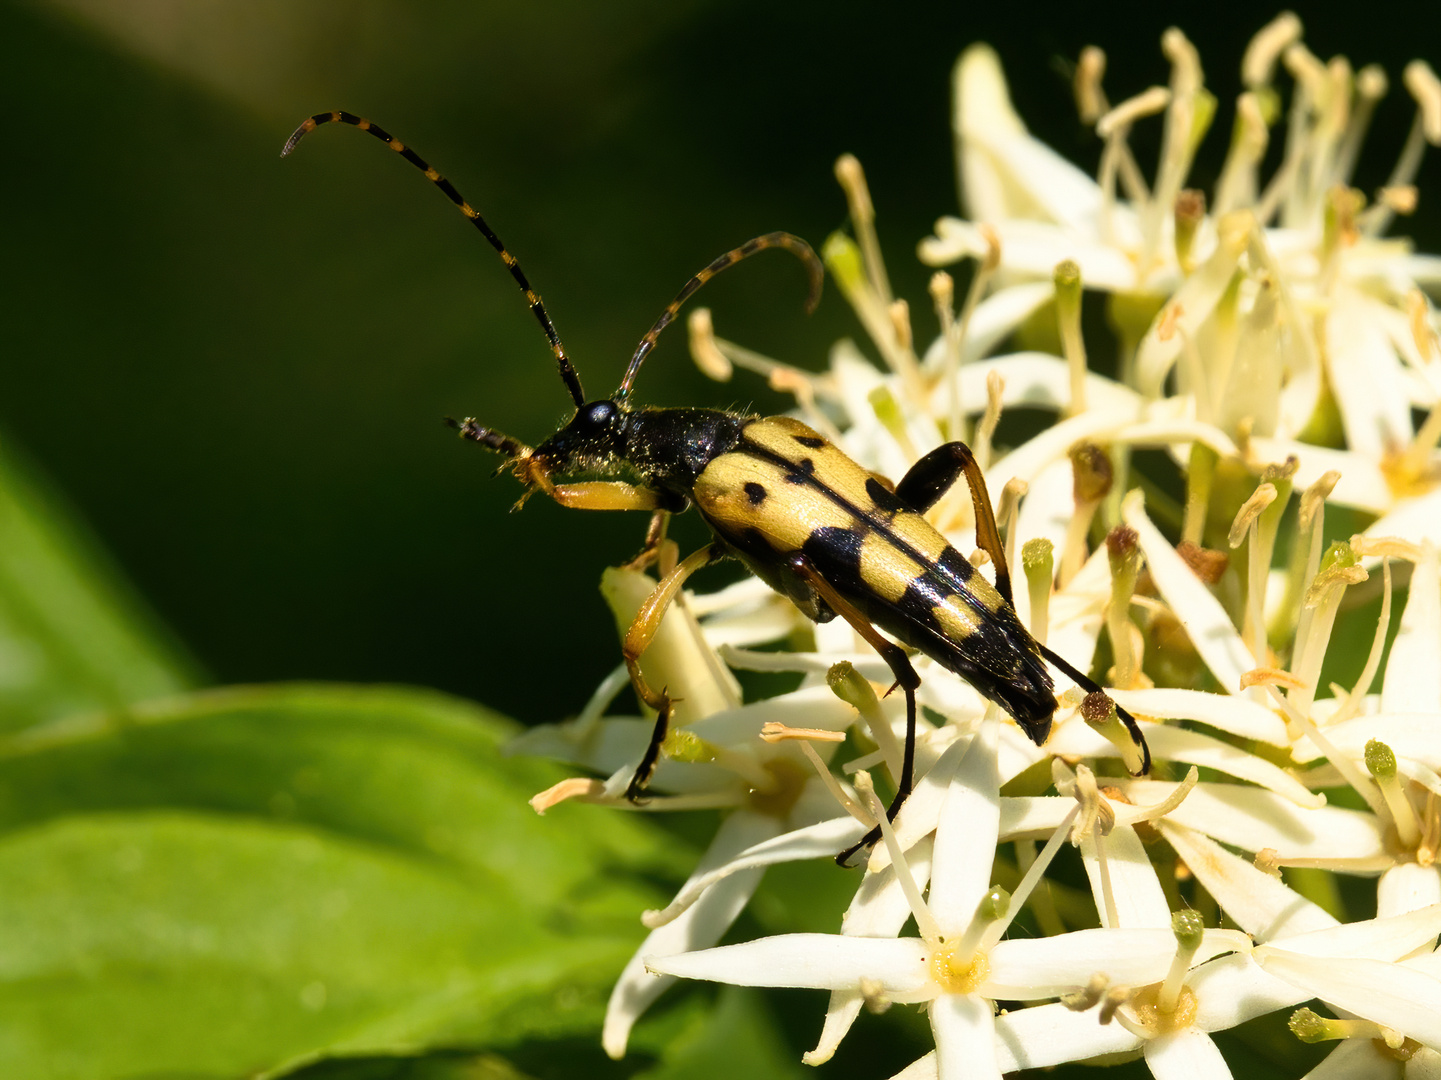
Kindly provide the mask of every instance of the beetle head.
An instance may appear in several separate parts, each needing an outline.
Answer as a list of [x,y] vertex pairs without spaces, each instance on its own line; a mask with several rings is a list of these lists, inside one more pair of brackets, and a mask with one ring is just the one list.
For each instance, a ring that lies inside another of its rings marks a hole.
[[547,474],[564,474],[582,471],[602,470],[624,454],[626,410],[614,400],[600,400],[581,405],[568,423],[534,450],[530,457],[533,469]]

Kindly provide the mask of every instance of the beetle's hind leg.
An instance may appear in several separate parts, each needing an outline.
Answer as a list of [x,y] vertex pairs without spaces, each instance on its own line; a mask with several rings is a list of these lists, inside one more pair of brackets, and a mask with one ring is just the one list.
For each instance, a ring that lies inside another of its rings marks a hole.
[[977,544],[991,559],[995,567],[996,587],[1008,604],[1014,604],[1007,562],[982,472],[971,450],[962,442],[950,442],[934,449],[915,462],[896,487],[895,494],[906,504],[922,514],[935,505],[963,473],[971,490],[976,522]]
[[[907,710],[907,725],[901,774],[897,781],[897,792],[886,813],[888,821],[893,820],[910,794],[914,784],[914,759],[917,717],[916,690],[920,684],[920,679],[904,650],[878,632],[873,624],[836,590],[815,568],[805,555],[798,553],[788,559],[788,567],[811,587],[821,598],[876,650],[891,670],[897,684],[904,692]],[[870,848],[882,838],[879,825],[872,829],[858,842],[836,856],[837,865],[848,867],[853,856],[861,850]]]
[[632,802],[640,802],[659,761],[660,754],[668,733],[674,704],[665,687],[657,691],[648,684],[640,668],[640,658],[653,639],[668,608],[689,576],[697,570],[726,557],[727,551],[717,542],[696,551],[665,575],[638,611],[627,632],[622,647],[623,656],[634,690],[641,701],[658,714],[650,741],[626,790],[626,797]]

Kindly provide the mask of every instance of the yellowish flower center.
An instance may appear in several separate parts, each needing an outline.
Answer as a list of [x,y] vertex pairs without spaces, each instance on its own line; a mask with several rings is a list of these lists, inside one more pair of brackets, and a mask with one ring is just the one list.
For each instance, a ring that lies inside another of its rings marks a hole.
[[989,976],[989,962],[987,953],[979,952],[963,956],[957,952],[959,941],[939,944],[932,954],[930,960],[933,978],[948,993],[965,994],[974,993]]
[[1190,1027],[1195,1021],[1199,1002],[1191,988],[1182,986],[1175,1009],[1168,1013],[1162,1010],[1159,1003],[1160,983],[1140,990],[1130,1000],[1128,1007],[1136,1023],[1145,1029],[1148,1036],[1154,1038]]

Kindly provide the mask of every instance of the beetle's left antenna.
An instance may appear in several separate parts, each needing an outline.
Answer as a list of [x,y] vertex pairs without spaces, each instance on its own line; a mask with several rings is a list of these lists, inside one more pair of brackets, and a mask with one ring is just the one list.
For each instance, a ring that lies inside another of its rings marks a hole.
[[308,117],[286,141],[281,157],[289,155],[304,136],[326,123],[343,123],[367,132],[383,142],[421,172],[454,203],[498,253],[525,296],[526,300],[547,338],[558,365],[560,375],[577,408],[586,402],[580,381],[541,299],[531,286],[519,263],[476,210],[472,208],[449,181],[410,148],[367,119],[342,111],[333,111]]

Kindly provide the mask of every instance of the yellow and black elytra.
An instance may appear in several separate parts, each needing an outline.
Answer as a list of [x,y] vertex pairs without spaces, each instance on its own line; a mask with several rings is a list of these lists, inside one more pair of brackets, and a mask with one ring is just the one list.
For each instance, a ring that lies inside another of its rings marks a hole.
[[[879,631],[936,660],[1007,711],[1038,746],[1047,739],[1058,703],[1046,660],[1091,693],[1101,690],[1091,679],[1033,638],[1016,617],[1006,561],[980,468],[964,443],[948,443],[920,458],[893,490],[804,423],[787,417],[760,417],[719,410],[632,406],[628,399],[641,364],[684,301],[714,275],[764,248],[781,247],[803,260],[809,275],[808,311],[818,302],[824,269],[808,243],[784,232],[765,234],[721,256],[689,280],[638,344],[615,394],[589,402],[543,304],[502,242],[448,181],[409,148],[366,119],[337,110],[306,119],[285,144],[283,156],[319,125],[338,122],[355,126],[385,142],[441,189],[500,254],[541,325],[577,411],[565,426],[534,448],[470,419],[456,425],[462,436],[501,454],[529,494],[537,492],[577,509],[652,511],[643,560],[655,556],[669,515],[695,505],[714,538],[663,576],[627,631],[622,650],[637,696],[658,713],[654,732],[626,791],[631,800],[640,800],[661,756],[673,700],[648,685],[638,665],[667,608],[694,570],[733,557],[818,623],[840,616],[880,653],[906,697],[907,728],[901,777],[888,815],[893,817],[913,787],[917,676],[906,651]],[[976,511],[978,544],[994,562],[997,582],[992,586],[922,515],[964,474]],[[1143,755],[1142,773],[1149,771],[1150,753],[1132,716],[1116,708]],[[880,838],[878,828],[837,858],[841,862]],[[556,483],[579,473],[613,479]]]

